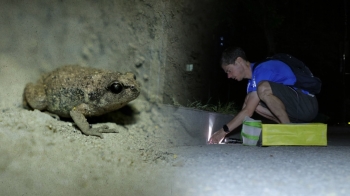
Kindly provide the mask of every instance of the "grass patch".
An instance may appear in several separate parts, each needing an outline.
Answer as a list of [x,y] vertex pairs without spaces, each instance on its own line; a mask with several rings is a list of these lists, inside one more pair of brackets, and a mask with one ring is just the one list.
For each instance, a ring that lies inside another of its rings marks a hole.
[[204,103],[200,101],[195,101],[190,103],[185,107],[192,108],[206,111],[219,113],[226,114],[236,115],[238,112],[238,111],[235,104],[232,102],[225,103],[223,104],[219,101],[218,103],[214,104],[210,103],[210,99],[207,103]]

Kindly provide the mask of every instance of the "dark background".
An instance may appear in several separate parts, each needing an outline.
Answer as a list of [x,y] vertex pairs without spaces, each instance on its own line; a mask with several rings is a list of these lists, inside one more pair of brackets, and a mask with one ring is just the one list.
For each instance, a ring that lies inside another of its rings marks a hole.
[[[315,121],[319,121],[326,122],[330,124],[346,124],[350,119],[348,90],[350,69],[348,59],[343,60],[343,56],[348,57],[348,34],[347,30],[348,26],[348,13],[349,4],[346,0],[326,1],[318,1],[314,0],[308,1],[293,1],[261,0],[257,1],[251,0],[234,1],[225,11],[227,16],[221,21],[220,27],[216,35],[216,55],[219,62],[220,55],[223,49],[229,46],[239,46],[245,50],[248,60],[252,62],[263,59],[270,55],[280,52],[292,54],[294,56],[305,62],[315,76],[319,77],[323,83],[321,93],[316,95],[319,101],[319,115]],[[238,107],[241,107],[245,96],[247,81],[239,82],[229,79],[228,80],[219,63],[215,71],[215,79],[211,84],[212,101],[226,102],[231,101],[235,102]]]

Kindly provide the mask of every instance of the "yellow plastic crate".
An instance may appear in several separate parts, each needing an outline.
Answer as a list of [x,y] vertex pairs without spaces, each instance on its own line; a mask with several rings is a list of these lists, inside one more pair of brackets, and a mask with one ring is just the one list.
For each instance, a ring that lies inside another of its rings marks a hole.
[[293,124],[262,124],[262,146],[292,145],[309,146],[327,146],[327,125],[322,123],[297,123]]

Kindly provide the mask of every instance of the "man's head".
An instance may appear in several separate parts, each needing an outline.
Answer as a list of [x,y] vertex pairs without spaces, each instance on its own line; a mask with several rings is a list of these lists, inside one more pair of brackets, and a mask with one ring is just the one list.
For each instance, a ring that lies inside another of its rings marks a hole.
[[241,48],[237,47],[230,47],[226,49],[225,49],[222,54],[221,61],[221,66],[226,66],[230,64],[234,64],[237,58],[240,57],[245,60],[246,60],[246,56],[244,51]]
[[231,47],[226,49],[225,49],[222,54],[221,61],[221,66],[223,70],[227,73],[228,78],[231,78],[240,81],[245,78],[250,78],[251,74],[249,66],[250,65],[246,58],[245,52],[240,48],[238,47]]

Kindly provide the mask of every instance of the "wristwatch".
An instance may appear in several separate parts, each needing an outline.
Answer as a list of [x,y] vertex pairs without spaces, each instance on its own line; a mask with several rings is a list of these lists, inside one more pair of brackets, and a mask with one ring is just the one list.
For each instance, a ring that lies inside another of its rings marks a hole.
[[224,126],[223,124],[223,128],[224,132],[229,133],[230,131],[226,124]]

